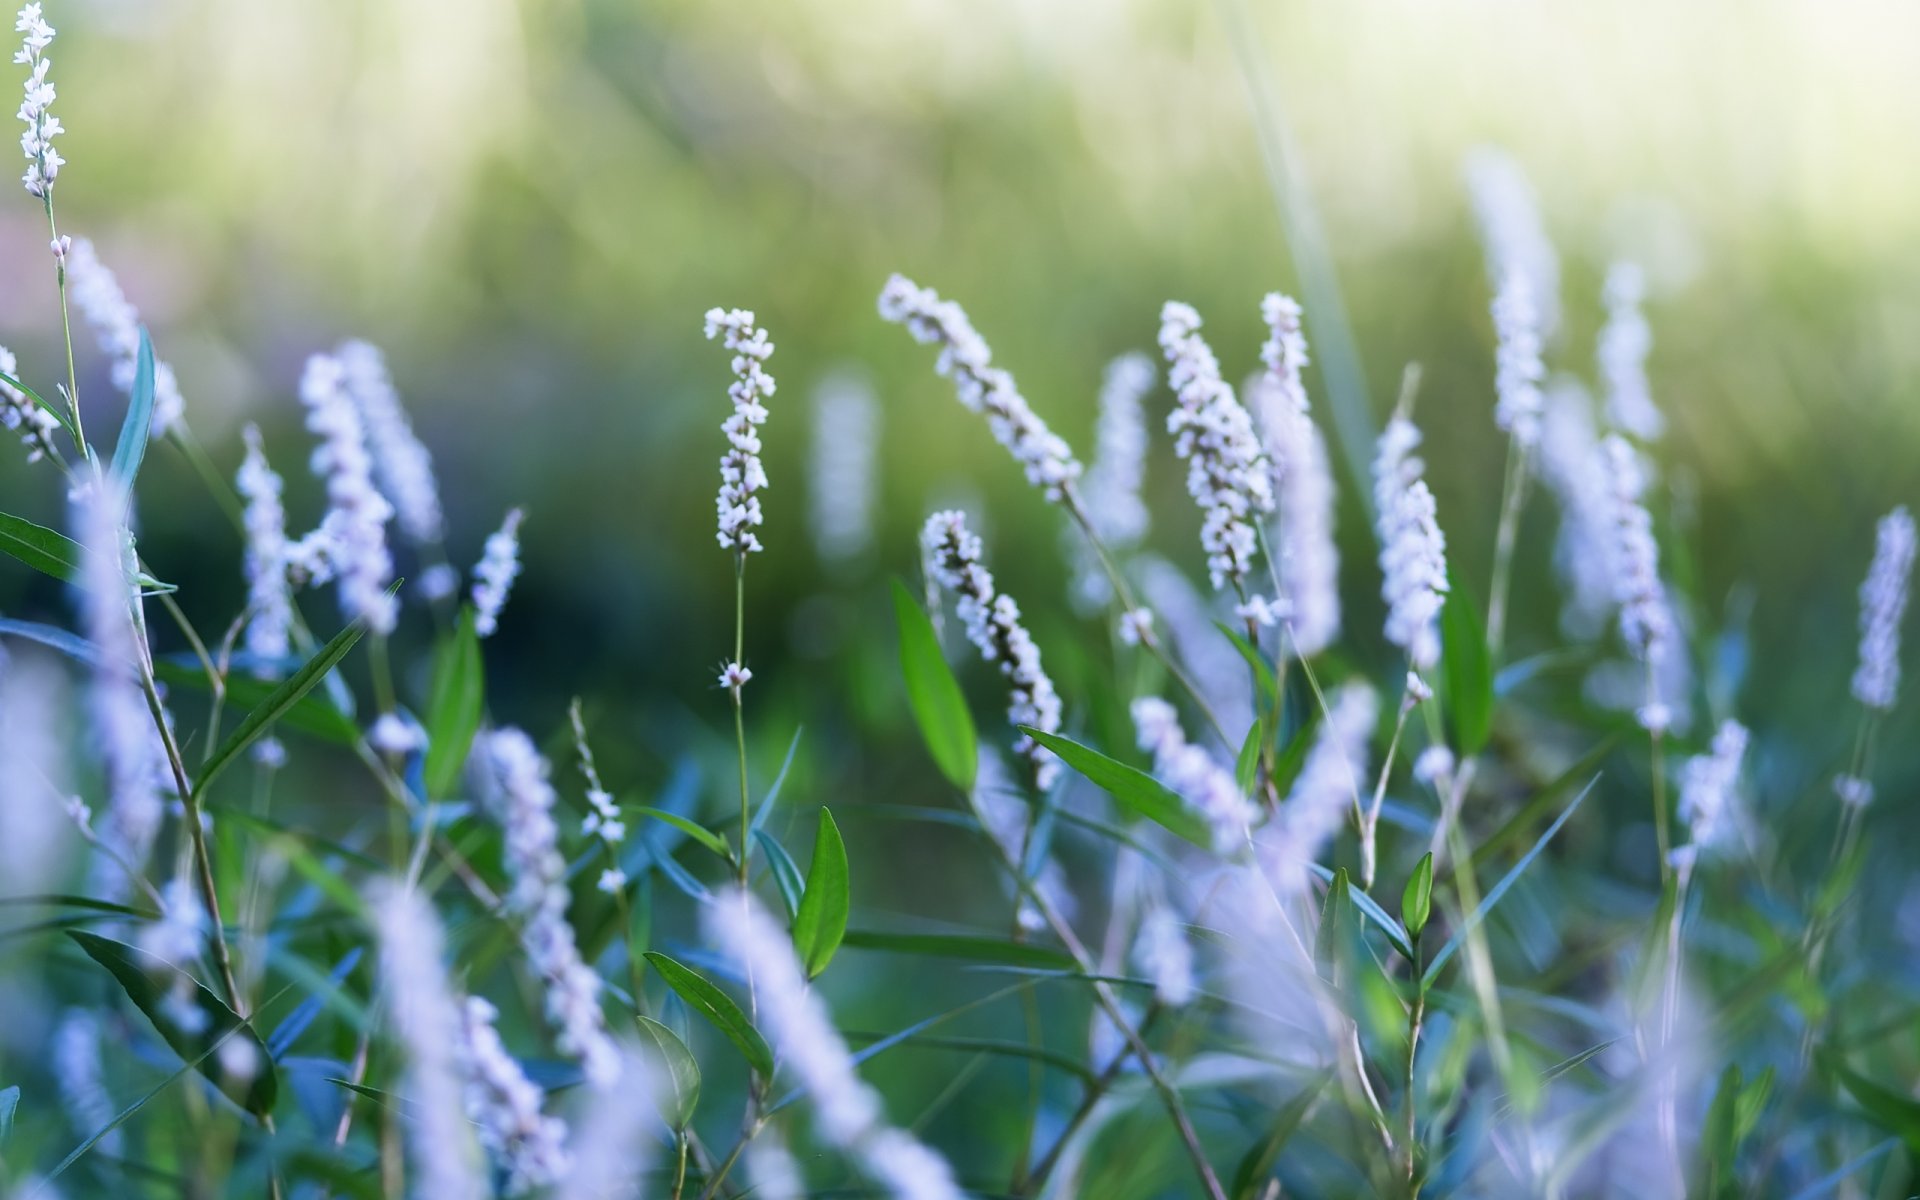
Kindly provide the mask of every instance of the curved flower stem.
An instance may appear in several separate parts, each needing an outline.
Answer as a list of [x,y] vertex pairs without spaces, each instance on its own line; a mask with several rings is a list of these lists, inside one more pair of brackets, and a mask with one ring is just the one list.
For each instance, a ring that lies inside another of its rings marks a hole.
[[[751,819],[746,744],[745,739],[742,688],[736,684],[731,688],[739,772],[740,816],[740,853],[738,867],[738,882],[743,890],[748,886],[750,850],[749,844]],[[736,553],[735,632],[733,662],[740,665],[743,658],[744,630],[744,585],[745,551]]]
[[[67,297],[67,275],[63,258],[56,258],[56,280],[60,303],[62,327],[68,367],[67,401],[73,433],[79,444],[77,448],[82,460],[93,461],[93,451],[85,436],[77,390],[77,371]],[[59,236],[52,206],[52,189],[48,186],[43,197],[50,239],[57,243]]]

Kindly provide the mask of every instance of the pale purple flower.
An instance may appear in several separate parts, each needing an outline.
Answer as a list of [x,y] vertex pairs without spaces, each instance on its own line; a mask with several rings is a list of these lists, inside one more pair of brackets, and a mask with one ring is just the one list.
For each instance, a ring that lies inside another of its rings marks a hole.
[[415,722],[394,712],[385,712],[377,717],[368,733],[368,741],[373,748],[385,754],[404,757],[424,749],[427,740],[425,731]]
[[1188,463],[1187,491],[1203,511],[1201,536],[1214,589],[1243,586],[1257,548],[1256,519],[1274,509],[1271,473],[1247,411],[1221,376],[1217,359],[1199,332],[1201,320],[1191,305],[1169,301],[1162,310],[1159,340],[1169,364],[1169,382],[1179,399],[1168,420],[1167,430],[1175,437],[1175,453]]
[[572,1151],[572,1167],[548,1195],[551,1200],[631,1200],[656,1194],[646,1179],[660,1127],[656,1111],[657,1078],[653,1068],[632,1045],[622,1043],[616,1065],[620,1092],[593,1091],[584,1100],[584,1111],[576,1122]]
[[986,415],[991,433],[1021,463],[1029,483],[1042,488],[1048,500],[1059,501],[1083,469],[1067,446],[1031,409],[1009,373],[991,365],[991,352],[959,305],[897,274],[890,277],[878,298],[881,318],[904,326],[918,343],[939,345],[936,373],[953,380],[959,400],[969,411]]
[[286,516],[282,501],[283,481],[267,462],[259,429],[250,423],[242,431],[247,453],[236,476],[236,489],[245,502],[243,523],[246,535],[245,568],[249,598],[245,643],[248,653],[256,659],[252,673],[260,679],[275,675],[275,663],[289,656],[292,603],[288,576],[290,549],[286,532]]
[[1651,517],[1641,500],[1645,482],[1638,454],[1622,436],[1612,433],[1601,442],[1611,502],[1614,586],[1622,637],[1637,659],[1656,662],[1664,656],[1672,632],[1665,590],[1658,573],[1658,547],[1654,537]]
[[[1021,623],[1019,605],[1008,595],[996,592],[993,576],[983,565],[980,539],[968,531],[964,514],[955,510],[931,514],[922,532],[922,551],[931,576],[955,596],[957,614],[984,660],[997,667],[1010,684],[1011,696],[1008,714],[1010,723],[1054,734],[1061,728],[1061,703],[1031,635]],[[1044,793],[1058,775],[1059,765],[1053,755],[1022,733],[1014,745],[1033,762],[1036,787]]]
[[728,689],[737,699],[746,684],[753,678],[752,670],[737,662],[727,662],[718,677],[719,686]]
[[1148,696],[1135,699],[1130,708],[1139,748],[1152,756],[1154,775],[1205,819],[1213,833],[1213,847],[1217,853],[1226,854],[1246,841],[1249,828],[1259,812],[1241,790],[1231,770],[1216,761],[1205,748],[1188,743],[1174,707],[1161,698]]
[[1502,279],[1491,308],[1496,338],[1496,395],[1495,424],[1523,450],[1531,449],[1538,440],[1543,397],[1541,387],[1546,372],[1541,357],[1541,339],[1537,309],[1527,277],[1520,271],[1510,269]]
[[1644,442],[1658,439],[1664,431],[1664,419],[1652,397],[1645,364],[1652,345],[1651,329],[1641,309],[1645,291],[1644,274],[1635,263],[1621,261],[1610,267],[1602,294],[1609,316],[1598,337],[1597,364],[1606,399],[1608,424]]
[[341,609],[351,619],[362,619],[377,635],[391,634],[397,622],[398,603],[388,590],[394,571],[384,528],[395,512],[390,502],[374,485],[364,425],[359,408],[348,390],[345,366],[337,356],[317,353],[308,359],[300,385],[301,400],[307,409],[306,427],[321,439],[310,458],[311,471],[326,482],[329,506],[320,528],[303,540],[299,553],[324,564],[315,580],[336,579]]
[[[97,344],[109,359],[112,384],[124,395],[130,396],[136,379],[140,340],[140,315],[124,293],[114,273],[102,263],[93,244],[85,238],[74,240],[66,259],[68,296],[93,330]],[[172,430],[184,418],[184,402],[172,367],[157,358],[154,364],[154,401],[149,438],[158,440]]]
[[807,1191],[802,1171],[776,1128],[769,1127],[747,1145],[746,1166],[751,1195],[757,1200],[805,1200]]
[[825,562],[843,564],[859,559],[872,547],[881,407],[864,378],[842,371],[824,381],[816,395],[809,511],[817,553]]
[[[20,389],[0,379],[0,427],[17,433],[27,450],[27,463],[32,464],[54,453],[53,435],[61,427],[57,418]],[[19,378],[19,369],[15,353],[0,346],[0,375]]]
[[1197,990],[1194,972],[1194,955],[1184,927],[1176,914],[1163,904],[1149,910],[1142,922],[1134,945],[1132,957],[1136,966],[1154,985],[1156,1001],[1164,1005],[1180,1008],[1191,1002]]
[[809,989],[786,930],[775,923],[749,894],[728,891],[706,907],[703,924],[709,938],[721,952],[742,966],[754,983],[759,1023],[780,1059],[813,1104],[819,1134],[857,1160],[865,1173],[901,1200],[959,1200],[961,1193],[945,1161],[909,1136],[886,1124],[879,1093],[859,1078],[851,1055],[819,997]]
[[1532,186],[1520,166],[1502,150],[1484,146],[1471,151],[1464,166],[1468,192],[1485,251],[1487,279],[1496,287],[1511,273],[1524,277],[1538,314],[1538,327],[1543,337],[1551,337],[1559,323],[1559,266],[1557,253],[1545,229]]
[[524,516],[522,509],[514,508],[508,512],[500,528],[487,538],[483,555],[473,572],[475,581],[470,594],[475,608],[475,632],[480,638],[490,636],[497,630],[499,616],[514,581],[521,571],[518,532]]
[[349,339],[335,350],[344,373],[345,387],[359,413],[380,489],[394,509],[400,529],[416,544],[436,544],[443,537],[444,518],[430,453],[418,438],[403,407],[381,352],[369,342]]
[[491,1194],[466,1112],[463,1063],[464,1022],[446,974],[444,940],[439,920],[426,899],[413,889],[383,884],[376,889],[372,906],[379,934],[381,991],[406,1068],[399,1092],[407,1101],[411,1119],[406,1122],[413,1166],[412,1195],[418,1200],[482,1200]]
[[1907,508],[1900,505],[1887,514],[1877,525],[1875,554],[1868,575],[1860,588],[1859,663],[1851,683],[1854,696],[1862,705],[1884,712],[1894,707],[1900,676],[1901,623],[1906,609],[1916,550],[1915,522]]
[[1309,360],[1298,303],[1275,292],[1262,303],[1270,334],[1261,354],[1268,368],[1249,392],[1272,468],[1278,511],[1271,542],[1281,595],[1278,602],[1285,612],[1295,653],[1308,658],[1331,645],[1340,632],[1341,613],[1338,589],[1338,551],[1334,535],[1336,493],[1322,436],[1312,420],[1302,373]]
[[1329,708],[1278,817],[1262,830],[1258,843],[1261,861],[1278,895],[1298,894],[1307,884],[1307,868],[1319,857],[1355,806],[1369,768],[1368,746],[1378,715],[1378,699],[1372,688],[1355,680],[1344,685],[1328,698]]
[[431,564],[421,572],[414,588],[420,596],[429,602],[436,602],[450,598],[459,589],[461,578],[459,571],[447,562]]
[[1426,747],[1415,760],[1412,770],[1413,778],[1419,783],[1443,791],[1451,778],[1456,764],[1452,751],[1442,743]]
[[1220,634],[1215,621],[1224,611],[1209,606],[1207,596],[1178,568],[1158,556],[1146,554],[1136,558],[1135,569],[1144,599],[1164,624],[1173,651],[1187,669],[1188,674],[1223,727],[1233,729],[1249,727],[1253,718],[1253,694],[1245,663],[1233,645]]
[[1726,720],[1720,727],[1713,740],[1710,754],[1692,756],[1685,762],[1680,775],[1679,817],[1688,824],[1690,835],[1689,853],[1710,852],[1737,834],[1741,820],[1737,788],[1740,770],[1749,740],[1748,731],[1736,721]]
[[1438,526],[1434,500],[1422,476],[1425,462],[1413,454],[1422,439],[1419,431],[1408,419],[1397,416],[1390,421],[1379,440],[1373,469],[1384,598],[1389,609],[1384,632],[1389,642],[1404,649],[1416,669],[1429,670],[1439,661],[1440,645],[1438,622],[1448,589],[1444,535]]
[[1136,608],[1122,613],[1118,622],[1118,635],[1122,643],[1128,646],[1136,646],[1151,642],[1154,616],[1151,610],[1141,608]]
[[[1150,514],[1141,494],[1149,442],[1144,402],[1156,381],[1156,371],[1149,356],[1134,351],[1117,357],[1106,367],[1100,392],[1094,456],[1079,487],[1081,506],[1093,531],[1110,553],[1122,553],[1138,545],[1150,526]],[[1084,613],[1096,612],[1112,599],[1112,588],[1095,549],[1077,529],[1063,529],[1063,543],[1068,549],[1074,572],[1072,595],[1077,608]]]
[[728,390],[735,409],[721,426],[730,444],[720,463],[721,484],[717,498],[719,545],[743,555],[763,548],[754,531],[764,522],[758,493],[769,486],[760,454],[762,446],[758,430],[769,416],[764,401],[775,393],[776,382],[762,367],[775,348],[763,330],[757,327],[751,310],[713,308],[705,316],[705,336],[710,340],[720,336],[733,355],[731,366],[736,379]]
[[19,11],[15,29],[24,35],[21,48],[14,54],[13,63],[30,67],[18,116],[26,127],[21,137],[22,151],[29,164],[23,177],[25,190],[36,197],[45,197],[51,189],[64,160],[53,147],[53,138],[64,130],[60,120],[48,111],[55,98],[55,87],[47,77],[51,62],[43,53],[55,38],[55,30],[44,20],[41,3],[29,3]]
[[1560,519],[1553,560],[1565,591],[1560,624],[1570,636],[1589,640],[1602,633],[1617,601],[1614,590],[1614,501],[1587,394],[1577,381],[1560,377],[1548,390],[1538,457],[1540,475],[1559,501]]
[[493,1005],[479,997],[467,997],[462,1012],[464,1038],[462,1046],[466,1077],[465,1110],[487,1152],[506,1170],[505,1194],[516,1197],[552,1184],[565,1176],[569,1168],[564,1121],[542,1113],[543,1092],[527,1078],[518,1062],[507,1052],[493,1024],[499,1015]]
[[1835,778],[1833,786],[1836,797],[1852,808],[1863,808],[1871,804],[1874,798],[1874,788],[1870,782],[1860,777],[1848,774],[1843,774]]
[[562,1051],[581,1060],[588,1081],[596,1087],[608,1087],[618,1075],[619,1053],[607,1031],[600,1003],[600,979],[581,957],[567,916],[566,860],[560,852],[549,766],[524,731],[507,727],[485,735],[478,747],[489,773],[489,806],[504,831],[504,860],[512,882],[506,905],[520,922],[521,944],[531,966],[544,983],[547,1015]]

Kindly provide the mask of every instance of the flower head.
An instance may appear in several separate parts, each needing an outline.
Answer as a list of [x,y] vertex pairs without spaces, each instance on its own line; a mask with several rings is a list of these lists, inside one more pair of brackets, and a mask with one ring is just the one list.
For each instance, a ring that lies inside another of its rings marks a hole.
[[1543,401],[1541,386],[1546,374],[1541,358],[1541,341],[1537,309],[1526,275],[1513,269],[1505,275],[1491,307],[1496,336],[1496,425],[1524,449],[1530,449],[1538,441]]
[[1566,592],[1560,619],[1561,628],[1571,636],[1590,640],[1602,632],[1615,607],[1614,536],[1614,503],[1587,392],[1574,380],[1557,378],[1548,391],[1537,455],[1541,477],[1559,501],[1560,521],[1552,560]]
[[1645,481],[1637,453],[1621,435],[1611,433],[1602,442],[1610,498],[1615,596],[1620,612],[1621,635],[1634,655],[1644,661],[1658,661],[1664,654],[1671,631],[1665,590],[1658,573],[1658,547],[1654,537],[1651,517],[1641,499]]
[[1187,491],[1203,511],[1202,539],[1214,588],[1244,585],[1257,547],[1256,516],[1274,510],[1271,475],[1248,413],[1222,378],[1217,358],[1199,333],[1201,318],[1190,305],[1170,301],[1163,307],[1159,340],[1169,364],[1169,382],[1179,398],[1166,426],[1175,439],[1176,454],[1188,463]]
[[1689,854],[1710,850],[1722,844],[1737,832],[1740,818],[1737,791],[1738,777],[1749,739],[1748,731],[1736,721],[1726,720],[1715,734],[1710,754],[1692,756],[1685,763],[1680,776],[1679,816],[1690,826],[1690,845],[1684,848]]
[[242,431],[247,453],[236,477],[236,489],[246,503],[243,522],[247,538],[245,565],[249,596],[245,647],[254,658],[253,675],[267,679],[275,673],[274,663],[288,656],[292,609],[285,513],[282,501],[283,481],[267,461],[259,428],[249,423]]
[[1438,662],[1440,649],[1438,621],[1449,587],[1445,557],[1446,541],[1437,523],[1436,504],[1422,476],[1425,462],[1413,454],[1422,439],[1419,430],[1405,417],[1393,417],[1380,437],[1373,469],[1384,598],[1389,607],[1384,633],[1390,642],[1403,648],[1416,669],[1429,670]]
[[1341,614],[1338,587],[1338,551],[1334,535],[1335,491],[1323,438],[1311,419],[1302,373],[1309,360],[1298,305],[1290,298],[1274,292],[1262,306],[1271,333],[1262,354],[1269,368],[1253,391],[1253,403],[1273,472],[1278,511],[1274,539],[1275,565],[1295,653],[1307,658],[1330,646],[1340,631]]
[[[123,394],[130,396],[136,379],[141,336],[139,314],[122,289],[115,274],[103,264],[90,240],[76,238],[64,257],[69,297],[92,329],[97,343],[109,359],[113,386]],[[184,403],[174,371],[167,362],[154,361],[154,403],[149,438],[160,439],[184,419]]]
[[1178,916],[1162,903],[1150,909],[1142,922],[1133,947],[1133,960],[1146,977],[1153,981],[1157,1003],[1176,1008],[1183,1007],[1193,999],[1197,989],[1194,973],[1194,955],[1192,946]]
[[1900,626],[1906,609],[1916,550],[1916,526],[1910,512],[1903,506],[1890,511],[1877,525],[1875,554],[1868,575],[1860,589],[1859,664],[1852,681],[1853,694],[1864,706],[1884,712],[1894,707],[1900,676]]
[[1504,152],[1491,147],[1479,147],[1466,158],[1465,173],[1469,196],[1484,248],[1487,277],[1496,288],[1512,273],[1524,277],[1538,315],[1540,335],[1550,338],[1559,324],[1559,265],[1556,251],[1546,232],[1533,188],[1522,168]]
[[[61,427],[58,419],[19,388],[0,378],[0,426],[18,434],[27,449],[27,463],[37,462],[54,452],[53,434]],[[10,350],[0,346],[0,375],[18,378],[19,369],[16,357]]]
[[499,614],[504,605],[513,582],[520,572],[518,531],[524,515],[522,509],[514,508],[507,513],[500,528],[487,538],[482,559],[474,568],[475,581],[471,594],[475,609],[475,631],[480,638],[490,636],[497,628]]
[[1154,775],[1198,812],[1210,824],[1215,852],[1225,854],[1243,844],[1259,810],[1243,794],[1232,771],[1216,761],[1204,748],[1188,743],[1173,706],[1161,698],[1148,696],[1133,700],[1131,708],[1139,749],[1152,754]]
[[986,415],[991,433],[1023,467],[1029,483],[1042,488],[1048,499],[1058,501],[1083,470],[1069,448],[1031,409],[1009,373],[991,365],[991,352],[959,305],[897,274],[890,277],[878,298],[881,318],[904,326],[916,341],[941,347],[935,371],[953,380],[959,401],[970,411]]
[[444,520],[431,456],[413,430],[380,350],[364,340],[351,340],[341,344],[335,352],[343,368],[346,390],[360,414],[379,487],[395,510],[399,527],[415,544],[436,544],[443,536]]
[[21,48],[14,55],[13,63],[30,67],[18,118],[27,126],[21,137],[21,148],[29,164],[23,177],[25,189],[35,197],[45,197],[50,191],[64,160],[53,147],[53,138],[64,130],[60,121],[48,111],[55,98],[55,88],[47,76],[52,61],[43,55],[55,36],[55,30],[44,20],[41,3],[28,3],[19,11],[15,29],[24,35]]
[[[1109,552],[1124,552],[1138,545],[1150,526],[1150,513],[1141,495],[1149,440],[1143,401],[1158,378],[1150,357],[1134,351],[1112,360],[1105,370],[1100,394],[1094,458],[1078,488],[1081,506],[1092,530]],[[1073,601],[1080,611],[1092,614],[1112,599],[1112,587],[1096,549],[1079,529],[1067,528],[1061,532],[1073,566]]]
[[728,388],[735,410],[721,426],[731,446],[720,461],[721,484],[717,499],[719,545],[743,555],[763,548],[754,531],[763,523],[758,493],[769,485],[760,456],[761,442],[757,431],[769,416],[763,401],[774,394],[776,382],[761,366],[775,349],[764,331],[756,326],[752,311],[714,308],[705,315],[705,335],[710,340],[720,336],[726,348],[733,352],[732,368],[737,380]]
[[1606,397],[1608,424],[1644,442],[1659,438],[1664,430],[1664,419],[1652,397],[1645,364],[1652,344],[1651,330],[1641,308],[1645,290],[1644,274],[1636,264],[1622,261],[1610,267],[1602,294],[1609,316],[1598,337],[1598,366]]
[[300,397],[307,410],[306,427],[321,439],[309,459],[312,472],[324,480],[330,505],[319,529],[305,538],[298,552],[324,564],[320,577],[336,579],[341,609],[351,619],[364,619],[375,634],[389,635],[397,624],[398,603],[388,589],[394,571],[384,528],[395,510],[375,485],[361,412],[348,391],[346,367],[336,355],[316,354],[308,359],[300,384]]
[[564,1177],[569,1167],[565,1123],[542,1112],[543,1094],[506,1050],[493,1024],[499,1015],[493,1005],[480,997],[468,997],[462,1007],[463,1054],[466,1078],[465,1110],[483,1145],[506,1172],[505,1194],[515,1197],[552,1184]]
[[1345,684],[1329,698],[1329,709],[1278,817],[1265,829],[1259,843],[1260,859],[1277,892],[1283,896],[1298,893],[1307,883],[1307,869],[1337,832],[1357,798],[1368,768],[1368,745],[1378,714],[1378,697],[1368,685],[1355,681]]

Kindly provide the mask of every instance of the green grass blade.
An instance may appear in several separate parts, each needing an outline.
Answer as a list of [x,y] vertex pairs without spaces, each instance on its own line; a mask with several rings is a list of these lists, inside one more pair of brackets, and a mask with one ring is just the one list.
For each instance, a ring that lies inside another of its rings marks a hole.
[[763,1078],[770,1078],[774,1072],[772,1052],[766,1041],[731,998],[703,976],[663,953],[647,952],[644,957],[683,1000],[717,1028],[743,1055],[756,1072]]
[[910,706],[931,756],[944,776],[962,791],[971,792],[978,764],[975,729],[961,689],[943,655],[929,619],[901,582],[893,580],[893,598],[899,633],[900,653]]
[[422,776],[429,799],[440,799],[450,794],[457,783],[482,720],[484,703],[484,670],[472,607],[463,607],[457,627],[442,639],[435,651],[425,722],[428,740]]
[[209,785],[244,751],[263,736],[344,658],[366,632],[365,623],[356,620],[337,635],[248,714],[206,763],[193,789],[196,798],[204,795]]

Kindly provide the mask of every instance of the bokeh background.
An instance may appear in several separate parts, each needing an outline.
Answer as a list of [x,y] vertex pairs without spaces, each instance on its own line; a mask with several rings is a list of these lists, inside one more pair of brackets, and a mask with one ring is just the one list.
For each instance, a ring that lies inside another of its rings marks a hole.
[[[727,360],[699,331],[708,306],[752,307],[776,341],[765,542],[748,575],[753,769],[764,784],[802,723],[796,778],[806,802],[921,801],[933,792],[894,683],[884,580],[916,572],[915,531],[930,506],[962,502],[982,515],[1001,582],[1021,598],[1076,710],[1111,723],[1098,662],[1067,646],[1106,643],[1067,606],[1057,517],[931,370],[931,354],[876,318],[874,296],[894,269],[961,301],[1036,408],[1077,447],[1089,448],[1100,368],[1120,351],[1151,348],[1162,300],[1191,300],[1231,375],[1256,366],[1259,296],[1301,287],[1302,252],[1332,265],[1365,385],[1336,392],[1308,378],[1325,421],[1377,425],[1406,362],[1419,361],[1432,477],[1457,567],[1485,587],[1505,449],[1491,426],[1493,336],[1461,163],[1476,145],[1501,145],[1530,174],[1562,262],[1564,320],[1548,364],[1590,377],[1605,266],[1628,255],[1650,272],[1654,394],[1671,419],[1660,517],[1686,567],[1713,671],[1759,736],[1761,805],[1803,812],[1847,748],[1855,602],[1876,515],[1920,496],[1920,72],[1920,9],[1902,3],[1459,1],[821,0],[722,4],[660,0],[52,0],[66,168],[57,192],[65,230],[94,238],[179,372],[195,435],[230,474],[244,421],[264,427],[299,529],[319,516],[294,389],[303,357],[353,334],[381,344],[442,480],[454,560],[468,564],[508,506],[526,505],[525,571],[488,653],[494,715],[549,734],[584,694],[610,779],[633,800],[656,796],[686,748],[726,750],[726,704],[711,677],[730,646],[732,567],[711,534]],[[824,379],[849,370],[871,384],[882,412],[876,543],[853,567],[823,565],[810,537],[806,501],[815,396]],[[238,537],[181,455],[161,447],[142,478],[143,548],[199,623],[221,629],[242,604]],[[996,884],[933,832],[849,822],[869,906],[958,921]],[[22,194],[0,212],[0,334],[33,380],[55,376],[58,316],[39,209]],[[1553,507],[1537,501],[1523,529],[1512,656],[1552,646],[1559,600],[1548,569]],[[1352,655],[1385,671],[1366,517],[1350,490],[1341,518]],[[1164,443],[1149,466],[1157,549],[1199,575],[1196,520]],[[1882,741],[1883,821],[1916,779],[1910,703]],[[59,491],[7,454],[0,506],[60,524]],[[47,617],[66,609],[56,587],[0,571],[0,611]],[[107,407],[104,363],[83,346],[83,395]],[[414,615],[395,658],[415,661],[432,628]],[[1901,878],[1884,870],[1868,882],[1894,911]],[[726,812],[727,778],[713,774],[702,811]],[[306,604],[330,628],[330,596]]]

